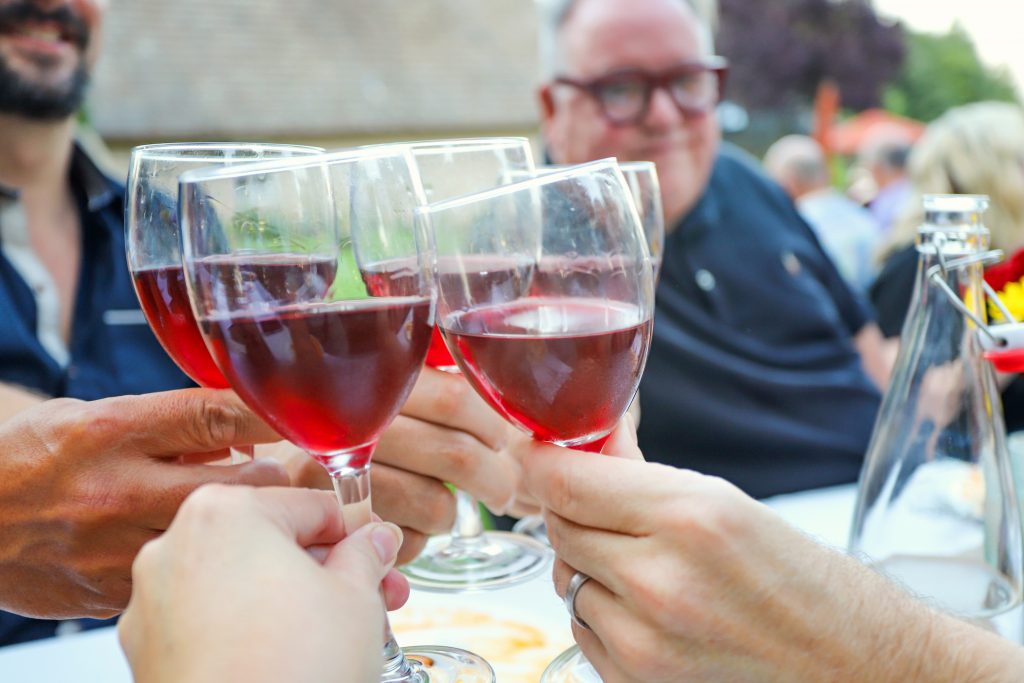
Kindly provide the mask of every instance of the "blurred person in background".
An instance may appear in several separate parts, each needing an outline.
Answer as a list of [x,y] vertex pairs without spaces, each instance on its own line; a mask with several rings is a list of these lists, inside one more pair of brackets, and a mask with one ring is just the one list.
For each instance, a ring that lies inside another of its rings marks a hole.
[[868,171],[875,187],[875,192],[867,206],[884,235],[889,232],[911,196],[911,185],[907,172],[907,161],[913,142],[905,130],[883,125],[869,135],[858,151],[857,165]]
[[710,27],[685,0],[550,0],[542,5],[541,46],[544,81],[539,91],[544,140],[554,163],[578,163],[604,157],[655,161],[660,179],[668,234],[657,297],[652,345],[640,391],[640,444],[649,459],[724,477],[756,497],[856,481],[888,372],[881,336],[864,301],[849,288],[785,193],[759,170],[756,160],[721,140],[715,113],[724,74],[722,59],[713,56]]
[[[981,102],[953,108],[930,124],[915,145],[908,161],[908,171],[912,189],[904,210],[882,246],[883,267],[869,294],[885,337],[895,338],[900,335],[915,283],[918,257],[914,244],[917,229],[923,221],[922,196],[928,194],[980,194],[989,196],[991,202],[982,220],[991,233],[991,248],[1003,250],[1008,257],[1024,246],[1024,111],[1019,105],[1000,102]],[[1017,378],[1003,390],[1003,405],[1008,432],[1024,429],[1024,382]]]
[[[43,403],[53,398],[93,400],[193,386],[162,350],[141,312],[126,264],[123,219],[124,183],[107,176],[76,138],[75,115],[82,102],[99,49],[108,0],[0,0],[0,425],[35,406],[45,414],[68,404]],[[21,616],[0,612],[0,646],[56,634],[59,623],[48,618],[113,615],[127,602],[131,559],[150,533],[165,530],[186,493],[206,482],[284,483],[282,471],[264,462],[223,469],[176,462],[176,455],[159,449],[118,448],[114,438],[108,452],[82,436],[87,427],[59,410],[47,424],[57,442],[36,444],[21,457],[13,451],[0,455],[0,516],[5,526],[0,552],[0,575],[24,578],[0,586],[15,593],[0,597],[0,606],[16,607]],[[412,560],[431,533],[448,531],[454,519],[455,501],[443,482],[451,482],[500,511],[510,503],[518,482],[518,465],[502,453],[509,429],[460,379],[427,369],[377,450],[373,479],[375,511],[406,529],[399,561]],[[287,462],[294,484],[331,487],[320,467],[285,444],[273,448]],[[189,418],[176,429],[194,433],[231,417],[212,408],[212,415]],[[143,435],[154,426],[152,414],[136,420],[116,421],[120,435]],[[110,435],[104,406],[75,408],[99,421],[97,434]],[[174,415],[177,394],[161,394],[153,399]]]
[[819,240],[847,282],[857,292],[865,293],[875,277],[875,249],[881,235],[876,223],[868,211],[833,187],[826,157],[820,145],[812,137],[801,135],[788,135],[775,142],[765,154],[764,165],[768,175],[778,182],[794,201],[800,214],[814,230]]

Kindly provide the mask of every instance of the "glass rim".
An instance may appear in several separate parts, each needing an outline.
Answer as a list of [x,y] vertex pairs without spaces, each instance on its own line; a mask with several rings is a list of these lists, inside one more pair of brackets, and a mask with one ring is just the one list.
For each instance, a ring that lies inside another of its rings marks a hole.
[[639,160],[635,161],[618,162],[620,167],[624,172],[628,171],[633,172],[656,171],[656,164],[652,161]]
[[990,196],[981,194],[924,194],[921,199],[925,212],[969,212],[985,210],[991,202]]
[[481,191],[466,194],[417,207],[416,213],[422,215],[437,213],[456,208],[533,188],[551,184],[601,168],[607,168],[618,172],[621,177],[622,172],[615,157],[608,157],[582,164],[572,165],[565,168],[545,173],[523,180],[498,186]]
[[198,152],[219,150],[258,149],[274,150],[279,149],[291,149],[311,152],[310,155],[326,153],[326,148],[309,145],[267,142],[239,142],[179,142],[146,144],[133,147],[130,154],[131,160],[142,159],[157,161],[173,161],[185,159],[201,162],[223,160],[223,156],[208,155],[185,156],[174,154],[175,151],[194,151]]
[[525,147],[531,150],[529,138],[522,136],[494,136],[492,137],[468,137],[444,139],[429,139],[410,141],[400,141],[368,144],[357,147],[356,149],[367,149],[405,146],[414,152],[423,151],[440,150],[448,147],[471,151],[477,148],[481,150],[510,147]]
[[227,166],[214,166],[188,170],[179,176],[179,186],[233,178],[239,178],[325,166],[375,159],[404,157],[408,159],[412,152],[395,145],[387,148],[347,148],[336,150],[324,151],[306,156],[266,159]]

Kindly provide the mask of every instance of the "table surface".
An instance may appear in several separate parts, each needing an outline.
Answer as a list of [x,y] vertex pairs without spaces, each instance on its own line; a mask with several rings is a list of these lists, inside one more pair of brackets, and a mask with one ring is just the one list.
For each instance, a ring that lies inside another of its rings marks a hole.
[[[390,615],[399,643],[411,645],[425,643],[452,645],[465,648],[484,656],[494,666],[499,683],[536,683],[548,662],[572,643],[567,614],[552,587],[550,574],[525,584],[497,591],[454,595],[445,595],[414,591],[406,607]],[[4,683],[126,683],[131,682],[130,672],[118,645],[115,629],[109,628],[0,649],[0,680]],[[851,485],[776,497],[765,502],[791,523],[825,543],[837,547],[845,545],[855,498],[855,487]]]

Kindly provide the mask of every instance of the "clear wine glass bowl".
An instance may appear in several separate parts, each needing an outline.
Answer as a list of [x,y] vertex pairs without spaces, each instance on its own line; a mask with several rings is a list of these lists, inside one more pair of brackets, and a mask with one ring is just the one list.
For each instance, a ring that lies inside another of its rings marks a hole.
[[[525,582],[545,573],[550,563],[551,553],[546,547],[521,534],[484,530],[478,502],[466,492],[456,489],[456,518],[450,533],[432,537],[418,557],[400,569],[414,587],[435,592],[462,592],[497,589]],[[488,189],[510,182],[517,173],[532,173],[534,167],[529,140],[519,137],[499,137],[444,140],[403,143],[412,152],[428,203]],[[439,331],[435,328],[426,360],[427,365],[446,372],[458,374],[459,370]],[[500,268],[475,282],[481,288],[493,287],[510,271]],[[438,265],[443,277],[453,277],[455,264],[443,258]]]
[[[412,210],[425,199],[407,149],[349,151],[228,168],[191,171],[182,176],[179,189],[187,281],[198,324],[227,380],[248,405],[287,439],[306,451],[330,473],[347,527],[352,530],[370,521],[370,461],[379,436],[396,415],[412,389],[425,357],[433,327],[434,290],[427,243],[415,229]],[[444,647],[418,647],[406,657],[397,646],[388,626],[384,635],[385,665],[381,681],[495,680],[488,663],[471,653]]]
[[[226,388],[230,385],[209,352],[197,326],[188,296],[181,257],[178,212],[178,177],[187,170],[212,166],[227,166],[267,159],[307,156],[324,151],[316,147],[239,142],[235,143],[173,143],[138,146],[133,149],[130,157],[125,210],[126,254],[135,289],[147,321],[162,346],[183,372],[202,387]],[[252,458],[252,446],[232,449],[232,462],[242,462]]]
[[[610,159],[542,174],[515,184],[428,205],[417,212],[433,241],[438,298],[438,324],[457,363],[475,390],[509,421],[538,440],[598,452],[635,396],[648,351],[652,328],[654,277],[647,240],[629,187],[616,161]],[[547,681],[561,680],[575,670],[584,677],[590,667],[584,657],[561,656]]]
[[[659,181],[655,163],[647,161],[620,162],[619,166],[631,191],[641,222],[650,253],[655,285],[657,285],[664,247],[665,233],[664,215]],[[514,532],[526,535],[546,545],[550,546],[545,523],[541,515],[530,515],[518,521],[513,528]],[[570,168],[566,165],[549,165],[538,167],[532,175],[551,173]],[[520,180],[531,176],[531,174],[521,174]]]

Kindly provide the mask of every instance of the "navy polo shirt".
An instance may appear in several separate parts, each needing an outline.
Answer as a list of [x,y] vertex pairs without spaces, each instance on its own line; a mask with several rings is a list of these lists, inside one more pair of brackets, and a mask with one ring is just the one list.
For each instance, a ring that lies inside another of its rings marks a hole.
[[788,197],[757,168],[756,162],[734,147],[723,144],[703,198],[666,239],[650,355],[640,387],[641,415],[638,441],[647,459],[723,477],[757,498],[857,480],[881,395],[864,371],[852,337],[871,319],[866,304],[849,289]]
[[[70,341],[66,346],[47,332],[45,302],[38,284],[35,292],[23,275],[34,266],[17,257],[13,244],[0,244],[0,336],[0,382],[19,385],[51,397],[69,397],[87,400],[195,386],[167,356],[146,323],[135,295],[126,262],[123,218],[124,186],[105,176],[78,145],[73,154],[69,180],[78,205],[82,239],[82,259]],[[0,612],[0,646],[53,635],[59,622],[28,619]],[[16,191],[0,192],[0,220],[17,221],[23,218],[18,212]],[[0,225],[0,234],[21,236],[25,226]]]

